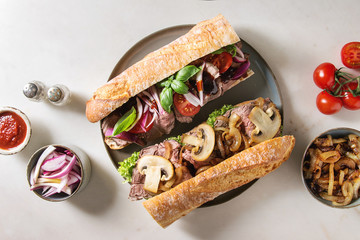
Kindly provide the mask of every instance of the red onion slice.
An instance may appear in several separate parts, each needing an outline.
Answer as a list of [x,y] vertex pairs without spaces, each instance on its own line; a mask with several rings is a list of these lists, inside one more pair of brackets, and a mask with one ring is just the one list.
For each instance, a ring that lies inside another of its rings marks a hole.
[[204,62],[201,67],[201,70],[197,73],[196,78],[196,80],[197,84],[196,82],[197,89],[199,93],[200,102],[200,106],[203,106],[204,95],[203,92],[203,73],[205,66],[205,62]]
[[158,93],[157,88],[155,86],[151,86],[149,89],[151,94],[153,97],[157,105],[157,107],[159,111],[161,114],[165,112],[165,111],[161,105],[161,104]]
[[35,180],[34,176],[35,172],[35,167],[34,167],[31,172],[30,175],[30,181],[31,185],[34,185],[35,184]]
[[43,186],[42,194],[46,194],[44,193],[52,187],[49,186],[45,186],[44,188]]
[[50,154],[56,150],[56,148],[54,146],[50,145],[50,146],[46,148],[39,158],[37,163],[35,167],[35,170],[33,176],[33,181],[35,184],[39,176],[40,172],[40,168],[43,162],[49,154]]
[[145,114],[144,112],[144,116],[141,121],[140,124],[141,129],[145,132],[146,132],[146,123],[149,113],[149,112],[148,110]]
[[[71,195],[72,191],[72,187],[71,189],[70,186],[65,186],[62,190],[62,192],[67,193],[65,194]],[[72,184],[71,186],[73,186]]]
[[37,183],[33,185],[30,187],[30,191],[31,189],[32,191],[43,187],[50,186],[48,187],[53,187],[57,189],[57,188],[59,185],[59,183]]
[[185,94],[184,95],[184,96],[186,99],[188,101],[193,105],[196,107],[200,105],[201,102],[199,98],[198,98],[190,92],[189,92]]
[[68,163],[68,165],[63,168],[60,172],[50,175],[46,176],[46,178],[52,179],[56,178],[60,178],[66,175],[71,171],[77,160],[76,156],[73,156],[72,160]]
[[143,110],[143,113],[147,112],[149,109],[149,107],[146,103]]
[[142,93],[147,96],[150,100],[152,103],[154,99],[152,95],[146,91],[143,91]]
[[39,158],[38,163],[41,162],[39,170],[39,174],[36,175],[36,165],[32,170],[30,174],[30,190],[34,190],[42,188],[42,196],[47,197],[51,196],[58,193],[63,192],[69,195],[73,192],[71,191],[76,188],[81,180],[81,172],[78,165],[78,160],[74,154],[66,152],[67,153],[58,152],[55,147],[51,145],[47,148]]
[[237,63],[242,63],[248,60],[245,60],[247,59],[238,56],[234,56],[236,57],[233,57],[233,61]]
[[68,176],[68,180],[67,184],[68,186],[76,183],[80,181],[80,179],[76,176],[70,172]]
[[42,195],[45,197],[48,197],[53,195],[57,193],[57,188],[53,187],[50,187],[48,191]]
[[242,58],[245,58],[245,56],[241,49],[236,45],[235,44],[236,49],[236,53]]
[[159,113],[157,109],[156,102],[152,97],[153,100],[149,100],[149,99],[145,97],[148,95],[144,94],[147,91],[143,91],[143,92],[139,94],[139,96],[148,106],[151,110],[152,112],[156,112],[158,115]]
[[232,78],[232,80],[238,79],[245,73],[246,73],[250,66],[250,62],[248,61],[246,61],[246,62],[240,65],[238,69],[236,69],[234,74]]
[[153,114],[153,118],[152,119],[149,123],[150,124],[147,124],[146,128],[147,128],[155,121],[158,116],[159,115]]
[[61,178],[61,181],[57,189],[57,192],[60,193],[63,189],[67,187],[68,180],[68,176],[66,174],[65,176]]
[[81,180],[81,177],[78,172],[77,173],[74,166],[74,169],[71,170],[69,174],[70,176],[74,176],[75,177],[79,180]]
[[54,171],[58,170],[64,166],[67,162],[66,161],[66,157],[67,155],[63,154],[65,155],[63,155],[49,159],[46,159],[43,163],[41,167],[42,170],[47,171]]

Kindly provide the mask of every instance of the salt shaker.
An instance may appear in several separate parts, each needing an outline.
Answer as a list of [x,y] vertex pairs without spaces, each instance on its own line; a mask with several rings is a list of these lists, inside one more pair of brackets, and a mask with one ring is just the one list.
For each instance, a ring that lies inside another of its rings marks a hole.
[[46,91],[44,83],[43,83],[40,81],[33,81],[26,84],[23,89],[23,93],[29,100],[38,102],[42,101],[46,98],[45,94]]
[[57,84],[53,86],[49,88],[49,89],[47,92],[47,97],[50,102],[51,103],[55,105],[62,106],[68,104],[71,100],[71,93],[69,89],[65,86],[61,84]]

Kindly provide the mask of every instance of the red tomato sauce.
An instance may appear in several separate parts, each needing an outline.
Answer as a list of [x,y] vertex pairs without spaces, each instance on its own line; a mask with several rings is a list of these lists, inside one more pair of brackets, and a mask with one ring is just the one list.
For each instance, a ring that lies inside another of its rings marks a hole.
[[26,136],[27,128],[27,126],[23,119],[20,116],[13,112],[7,111],[0,113],[0,148],[2,149],[9,150],[7,149],[13,148],[21,144],[24,140]]

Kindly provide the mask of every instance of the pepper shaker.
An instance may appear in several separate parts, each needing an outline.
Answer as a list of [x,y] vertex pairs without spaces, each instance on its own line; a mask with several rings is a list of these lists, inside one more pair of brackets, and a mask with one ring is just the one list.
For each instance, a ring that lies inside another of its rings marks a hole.
[[23,89],[23,93],[29,100],[37,102],[44,101],[46,97],[45,94],[46,91],[44,83],[43,83],[40,81],[33,81],[26,84]]
[[49,89],[47,92],[47,97],[50,102],[51,103],[58,106],[62,106],[68,104],[71,100],[71,93],[69,89],[65,86],[61,84],[57,84],[53,86],[49,88]]

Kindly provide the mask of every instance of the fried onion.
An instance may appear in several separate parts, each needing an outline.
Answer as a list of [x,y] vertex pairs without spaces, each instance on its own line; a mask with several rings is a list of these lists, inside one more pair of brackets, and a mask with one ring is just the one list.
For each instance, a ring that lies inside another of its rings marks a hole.
[[171,149],[172,151],[171,143],[170,145],[169,141],[165,141],[164,143],[165,147],[165,151],[164,158],[169,159],[170,159],[171,155]]
[[320,157],[323,162],[328,163],[333,163],[337,162],[340,158],[341,157],[339,152],[337,151],[326,151],[328,152],[324,152],[320,154]]
[[355,199],[359,198],[360,180],[360,152],[358,148],[360,141],[360,137],[356,135],[349,135],[342,138],[333,139],[329,134],[326,138],[319,138],[315,140],[313,145],[309,148],[304,161],[303,169],[304,177],[314,193],[326,200],[331,201],[334,206],[344,206],[350,204]]

